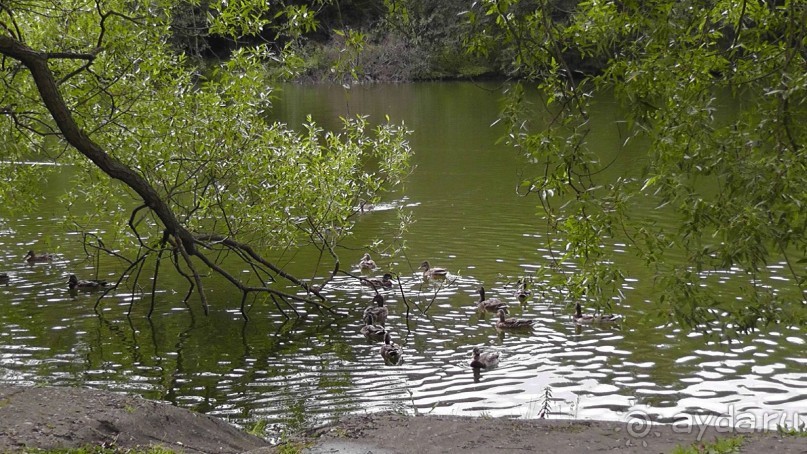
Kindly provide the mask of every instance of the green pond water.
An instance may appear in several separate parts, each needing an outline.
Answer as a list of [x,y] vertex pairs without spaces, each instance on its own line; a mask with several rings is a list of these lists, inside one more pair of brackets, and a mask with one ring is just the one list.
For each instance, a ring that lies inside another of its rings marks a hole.
[[[571,307],[560,295],[535,291],[523,307],[514,302],[514,281],[525,275],[540,283],[539,266],[547,262],[546,235],[550,235],[538,212],[538,200],[516,195],[517,182],[533,170],[514,150],[495,143],[503,131],[494,125],[501,98],[497,86],[465,83],[435,83],[358,87],[286,86],[279,95],[274,116],[297,128],[309,113],[322,127],[338,129],[340,115],[366,114],[375,122],[387,115],[413,129],[414,170],[402,188],[359,219],[355,236],[338,252],[343,263],[359,263],[362,240],[379,237],[391,242],[399,224],[399,208],[414,220],[401,239],[407,246],[404,256],[374,255],[381,268],[399,273],[408,298],[429,311],[407,310],[398,292],[386,292],[391,315],[387,323],[406,352],[400,366],[385,367],[376,344],[369,344],[360,333],[361,313],[373,296],[352,278],[339,277],[324,290],[346,317],[331,318],[300,305],[307,318],[287,320],[271,305],[253,304],[246,322],[239,313],[240,294],[222,281],[209,282],[211,313],[206,317],[195,299],[183,305],[186,286],[181,280],[162,280],[154,318],[147,320],[148,298],[119,292],[103,301],[97,314],[93,295],[68,295],[67,275],[95,276],[97,265],[84,254],[79,235],[67,232],[60,224],[65,209],[56,201],[68,179],[55,176],[47,185],[48,200],[35,214],[0,218],[0,271],[10,274],[10,282],[0,286],[0,383],[88,387],[134,393],[225,418],[240,426],[264,418],[276,429],[320,424],[344,414],[388,410],[434,414],[538,417],[549,392],[550,418],[611,419],[647,418],[662,422],[702,422],[775,428],[776,424],[797,425],[807,405],[807,364],[804,328],[782,325],[762,330],[730,344],[680,330],[652,317],[656,304],[648,272],[623,243],[613,243],[628,270],[625,297],[615,308],[627,318],[619,329],[578,328],[570,321]],[[604,99],[593,119],[593,138],[604,156],[617,158],[608,176],[630,175],[644,149],[622,149],[618,109]],[[510,302],[513,315],[537,320],[532,332],[502,335],[493,328],[493,318],[475,312],[478,286],[484,285],[488,294]],[[310,278],[313,270],[324,277],[328,267],[316,268],[317,255],[311,251],[288,251],[278,259],[292,272]],[[501,365],[476,377],[468,365],[474,345],[501,351]],[[416,268],[423,259],[452,271],[449,286],[423,282]],[[728,296],[741,277],[732,270],[718,270],[707,283]],[[769,265],[771,288],[793,291],[781,263]],[[29,265],[21,257],[30,249],[58,253],[53,263]],[[120,271],[104,260],[98,274],[107,277]],[[93,226],[102,235],[111,226]],[[650,211],[661,222],[675,222]],[[125,317],[131,303],[134,315]]]

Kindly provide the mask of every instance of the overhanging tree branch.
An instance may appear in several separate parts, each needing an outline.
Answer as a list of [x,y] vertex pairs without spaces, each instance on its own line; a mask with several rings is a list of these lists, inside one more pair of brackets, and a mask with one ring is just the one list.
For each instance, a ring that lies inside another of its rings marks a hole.
[[[132,211],[128,224],[136,235],[141,247],[138,259],[128,260],[130,264],[141,263],[154,250],[144,244],[135,227],[135,218],[142,210],[147,208],[154,213],[164,227],[164,238],[174,250],[174,267],[189,281],[191,292],[195,287],[206,313],[209,309],[200,275],[193,263],[193,257],[200,259],[206,266],[229,281],[244,293],[264,292],[287,301],[292,300],[307,302],[334,314],[333,308],[309,298],[302,298],[267,286],[255,287],[247,285],[222,268],[203,251],[213,244],[220,244],[236,252],[243,261],[260,266],[252,270],[257,274],[270,272],[316,296],[321,302],[326,300],[317,287],[312,287],[284,271],[258,254],[251,246],[217,234],[194,234],[183,226],[168,203],[169,197],[163,196],[139,173],[108,153],[82,130],[73,117],[59,89],[59,85],[48,65],[48,60],[56,58],[71,58],[86,59],[91,64],[95,54],[37,52],[16,39],[6,36],[0,36],[0,54],[17,60],[29,70],[43,102],[65,140],[111,178],[121,181],[139,195],[143,203]],[[187,266],[190,273],[182,272],[181,261]]]
[[57,84],[49,67],[47,54],[38,52],[10,37],[0,36],[0,53],[19,61],[29,69],[34,80],[43,102],[65,138],[74,148],[90,160],[109,176],[124,183],[137,193],[148,207],[157,215],[165,227],[181,241],[186,251],[192,254],[195,250],[194,236],[181,225],[168,205],[142,176],[107,153],[96,143],[90,139],[74,120],[58,88]]

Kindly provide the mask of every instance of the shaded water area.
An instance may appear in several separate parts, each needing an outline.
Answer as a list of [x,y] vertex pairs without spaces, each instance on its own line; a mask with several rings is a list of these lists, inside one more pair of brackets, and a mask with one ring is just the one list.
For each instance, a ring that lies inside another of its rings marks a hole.
[[[516,196],[517,181],[534,170],[509,147],[494,144],[503,131],[494,126],[500,94],[495,85],[443,83],[360,87],[347,91],[340,87],[286,86],[278,98],[276,118],[298,128],[309,112],[322,127],[339,128],[339,114],[365,114],[380,122],[385,114],[416,131],[411,138],[415,168],[399,192],[387,195],[376,209],[360,217],[354,238],[337,251],[344,263],[359,263],[362,241],[378,237],[390,242],[400,222],[398,207],[414,221],[399,240],[406,242],[406,256],[374,255],[382,270],[398,273],[410,303],[409,314],[399,292],[385,291],[391,314],[387,324],[405,350],[403,365],[385,367],[376,344],[369,344],[360,333],[362,312],[373,296],[353,278],[339,277],[325,290],[339,310],[349,316],[333,319],[301,305],[306,318],[286,320],[272,304],[254,303],[246,323],[237,312],[241,296],[223,280],[209,283],[211,314],[205,317],[196,300],[184,305],[185,282],[163,280],[154,318],[145,318],[149,303],[140,295],[117,294],[103,301],[96,315],[93,295],[70,296],[67,291],[67,275],[94,276],[97,265],[86,257],[77,236],[58,224],[64,213],[56,200],[66,182],[56,178],[48,183],[50,200],[34,214],[0,220],[0,271],[10,274],[10,283],[0,285],[0,383],[81,386],[136,393],[228,419],[239,425],[264,418],[277,427],[298,427],[326,422],[343,414],[383,410],[438,414],[537,417],[548,398],[551,418],[626,420],[631,414],[669,423],[697,416],[703,421],[771,427],[797,424],[798,412],[807,408],[807,364],[804,329],[783,325],[764,329],[732,343],[685,332],[658,319],[650,274],[623,243],[613,243],[629,269],[624,300],[614,307],[627,318],[620,328],[576,327],[571,321],[572,306],[559,295],[535,290],[523,306],[514,299],[515,281],[524,276],[543,281],[536,269],[547,262],[547,230],[538,213],[538,200]],[[476,312],[477,288],[483,284],[489,296],[509,301],[513,315],[537,320],[532,332],[502,334],[493,329],[494,317]],[[615,107],[603,100],[594,121],[594,138],[604,156],[613,155],[621,143]],[[501,351],[501,365],[476,377],[468,365],[474,345]],[[292,272],[309,278],[318,258],[314,252],[286,251],[279,259]],[[445,284],[423,281],[415,268],[425,259],[452,272]],[[609,171],[614,177],[629,173],[643,150],[624,150]],[[731,298],[733,285],[745,278],[723,269],[707,282]],[[771,263],[769,286],[789,292],[793,286],[781,264]],[[29,266],[21,257],[28,249],[57,251],[54,262]],[[99,275],[109,276],[120,270],[103,261]],[[134,316],[125,317],[131,303]],[[675,222],[659,215],[659,222]]]

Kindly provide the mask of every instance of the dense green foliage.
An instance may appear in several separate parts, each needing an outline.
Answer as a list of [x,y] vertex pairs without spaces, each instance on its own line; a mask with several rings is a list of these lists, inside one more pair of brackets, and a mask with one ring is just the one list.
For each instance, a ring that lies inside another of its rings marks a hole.
[[298,76],[319,81],[334,81],[346,84],[370,81],[408,81],[430,79],[465,78],[487,74],[495,70],[491,59],[469,55],[463,51],[463,37],[470,27],[463,17],[470,4],[464,0],[455,0],[436,2],[428,0],[356,0],[346,1],[312,0],[302,2],[308,11],[316,11],[317,25],[296,36],[294,40],[277,39],[275,34],[264,32],[263,37],[276,45],[280,44],[295,51],[298,57],[295,63],[300,69]]
[[[490,0],[436,4],[419,0],[267,2],[258,0],[212,1],[74,2],[5,2],[0,13],[4,43],[20,43],[44,56],[73,119],[102,149],[149,181],[187,229],[211,238],[243,238],[266,247],[316,241],[327,251],[333,245],[320,232],[348,232],[355,205],[396,182],[406,167],[408,152],[404,128],[388,125],[371,129],[365,119],[348,119],[340,133],[327,133],[311,123],[303,134],[264,120],[271,108],[273,78],[326,69],[341,82],[375,78],[392,79],[480,74],[494,67],[522,82],[509,86],[503,118],[510,127],[507,139],[546,171],[523,182],[523,192],[538,195],[550,225],[563,239],[550,245],[560,271],[564,262],[575,261],[582,273],[554,275],[570,297],[585,297],[602,307],[619,295],[623,277],[609,242],[626,240],[653,272],[661,310],[677,322],[706,329],[721,326],[729,336],[772,321],[804,322],[805,235],[807,108],[807,6],[804,1],[634,1]],[[103,239],[138,246],[141,256],[154,249],[164,226],[151,212],[120,199],[121,186],[65,144],[24,67],[12,58],[3,60],[2,122],[3,160],[45,159],[81,167],[70,200],[78,206],[96,206],[96,216],[119,216],[121,229]],[[612,92],[627,113],[628,142],[646,144],[647,155],[635,177],[608,182],[599,177],[609,164],[590,150],[587,117],[595,91]],[[27,206],[43,171],[29,167],[4,165],[1,192],[10,207]],[[742,299],[728,301],[703,281],[725,270],[741,274]],[[653,201],[663,215],[681,218],[680,230],[664,231],[635,209],[638,200]],[[765,282],[767,267],[781,262],[790,273],[793,292],[773,291]],[[217,39],[228,42],[228,59],[201,67],[190,56],[206,55]],[[533,85],[543,94],[547,116],[524,104],[524,90]],[[685,255],[687,266],[673,266],[664,257],[669,253]],[[476,59],[457,57],[461,38]],[[261,283],[273,280],[262,271],[256,274]]]
[[[470,17],[475,32],[467,43],[475,53],[507,55],[511,73],[528,82],[512,85],[503,116],[510,126],[508,141],[543,167],[544,172],[522,183],[525,192],[539,195],[551,226],[563,239],[550,245],[560,272],[564,261],[574,261],[583,272],[573,275],[557,273],[556,285],[563,286],[571,296],[587,296],[599,306],[608,305],[619,292],[623,277],[611,241],[628,241],[631,251],[642,256],[655,275],[657,301],[665,314],[682,324],[707,330],[719,327],[729,337],[769,322],[805,323],[805,253],[807,249],[807,168],[807,1],[791,0],[781,2],[743,1],[581,1],[572,9],[560,8],[556,1],[485,0],[477,2]],[[590,151],[587,118],[595,91],[611,91],[628,114],[629,140],[646,144],[646,159],[636,164],[639,177],[608,181],[598,177],[610,164]],[[700,285],[715,274],[730,271],[743,277],[731,282],[742,289],[742,300],[725,299],[714,286]],[[793,292],[777,292],[765,285],[766,267],[780,263],[789,271]],[[659,227],[636,206],[638,201],[653,201],[661,215],[680,218],[680,229],[670,232]],[[548,114],[539,116],[523,102],[524,86],[535,85],[543,96]],[[671,266],[666,254],[684,254],[686,266]],[[716,112],[729,110],[729,115],[715,116]]]
[[[129,270],[140,272],[148,259],[170,251],[177,270],[198,277],[198,265],[215,270],[245,292],[265,290],[287,297],[273,282],[281,278],[300,284],[260,256],[270,247],[281,248],[312,242],[331,254],[338,269],[333,247],[341,235],[347,235],[360,200],[373,200],[379,192],[397,183],[407,167],[409,153],[406,128],[389,123],[373,127],[366,118],[345,119],[342,131],[326,132],[310,121],[301,133],[266,120],[272,107],[273,73],[291,69],[282,62],[294,56],[266,43],[240,47],[225,61],[209,62],[204,68],[177,49],[172,27],[175,12],[199,6],[199,2],[155,1],[11,1],[0,4],[2,89],[0,96],[0,140],[3,144],[0,191],[7,206],[30,207],[33,187],[21,182],[47,179],[46,171],[15,164],[30,160],[42,160],[77,167],[68,200],[77,225],[93,231],[93,217],[118,218],[119,232],[108,232],[95,244],[128,259]],[[211,34],[234,38],[260,33],[268,26],[289,42],[317,25],[306,6],[287,6],[271,18],[266,18],[264,0],[208,1],[205,24]],[[221,267],[229,252],[248,263],[252,277],[242,277]]]

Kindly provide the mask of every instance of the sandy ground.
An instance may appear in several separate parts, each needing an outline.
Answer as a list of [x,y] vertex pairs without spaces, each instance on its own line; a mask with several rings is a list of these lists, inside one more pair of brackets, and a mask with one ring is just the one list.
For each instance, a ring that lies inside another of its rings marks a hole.
[[[548,420],[522,420],[428,416],[408,416],[392,413],[348,416],[332,425],[307,431],[292,438],[288,446],[314,454],[449,453],[453,452],[474,453],[525,452],[573,453],[607,451],[646,453],[669,453],[678,446],[699,446],[717,438],[743,436],[740,452],[759,453],[807,453],[807,438],[768,432],[737,433],[713,427],[688,430],[665,425],[633,427],[617,422]],[[281,447],[273,447],[262,439],[242,432],[224,421],[187,410],[133,396],[77,388],[21,387],[0,385],[0,452],[18,452],[28,448],[53,449],[105,444],[123,449],[159,445],[179,452],[202,453],[231,453],[248,452],[255,454],[278,452]]]
[[244,433],[222,420],[134,396],[77,388],[31,387],[0,386],[0,453],[18,452],[26,448],[52,449],[96,445],[124,448],[158,445],[193,453],[240,453],[268,445],[263,439]]
[[558,454],[608,451],[630,453],[670,453],[677,447],[702,446],[718,438],[743,437],[740,452],[759,453],[807,453],[807,437],[802,437],[756,432],[737,433],[724,428],[704,427],[700,435],[698,427],[691,431],[668,425],[645,426],[629,428],[625,423],[601,421],[537,420],[427,416],[410,417],[387,413],[362,416],[351,416],[332,426],[309,432],[308,437],[316,440],[305,452],[320,454],[325,453],[448,453],[452,452],[473,453],[529,453],[544,452]]

